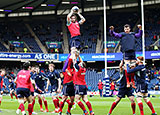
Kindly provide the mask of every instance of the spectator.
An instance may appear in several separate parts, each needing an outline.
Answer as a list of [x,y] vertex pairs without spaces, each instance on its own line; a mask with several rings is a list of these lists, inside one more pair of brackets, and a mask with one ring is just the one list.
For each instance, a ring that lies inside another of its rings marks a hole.
[[24,53],[27,53],[27,48],[24,48]]
[[112,97],[113,95],[113,93],[115,89],[115,84],[113,80],[112,80],[110,84],[110,88],[111,92],[110,96]]
[[101,80],[99,80],[98,84],[98,88],[100,95],[100,97],[102,97],[103,87],[104,86]]

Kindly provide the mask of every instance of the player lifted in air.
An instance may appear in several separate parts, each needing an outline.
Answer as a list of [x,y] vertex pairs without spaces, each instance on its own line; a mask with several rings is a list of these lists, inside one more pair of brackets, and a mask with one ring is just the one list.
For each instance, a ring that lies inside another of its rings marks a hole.
[[75,71],[74,77],[75,91],[76,96],[75,94],[75,96],[76,102],[83,111],[84,113],[84,115],[88,115],[88,113],[84,105],[80,100],[82,97],[83,102],[84,101],[88,108],[90,112],[90,115],[94,115],[94,112],[92,111],[92,107],[90,102],[88,101],[87,94],[87,88],[88,90],[87,85],[85,80],[86,68],[86,64],[83,62],[82,57],[81,59],[79,55],[78,55],[80,63],[78,65],[77,60],[78,59],[74,59],[74,63]]
[[33,111],[32,104],[32,98],[30,90],[30,86],[31,82],[30,77],[31,77],[29,69],[30,69],[30,64],[29,62],[25,62],[23,65],[23,70],[19,71],[17,75],[16,81],[16,85],[17,87],[16,92],[18,97],[18,101],[20,105],[19,109],[20,108],[21,109],[22,115],[26,115],[25,110],[24,103],[25,97],[28,102],[28,109],[29,115],[32,115],[32,109]]
[[123,61],[121,61],[120,66],[120,73],[121,71],[120,76],[120,85],[117,97],[115,101],[113,102],[108,114],[109,115],[111,115],[112,112],[114,108],[115,108],[122,98],[125,98],[126,94],[127,96],[130,100],[131,101],[131,105],[133,113],[133,115],[135,115],[135,109],[136,105],[134,99],[133,91],[132,87],[126,87],[127,85],[126,86],[126,81],[125,70],[124,72],[122,65],[123,67]]
[[58,113],[59,111],[59,101],[58,97],[60,92],[61,92],[61,79],[59,74],[55,69],[55,65],[52,63],[50,63],[49,66],[49,71],[47,75],[49,79],[51,86],[52,99],[55,107],[55,110],[51,113]]
[[131,69],[127,63],[127,73],[133,73],[133,72],[135,73],[137,85],[136,86],[137,100],[141,115],[145,115],[144,114],[143,108],[142,97],[143,99],[147,105],[148,105],[152,112],[152,115],[158,115],[156,114],[151,102],[149,101],[148,96],[148,84],[146,82],[146,69],[144,63],[144,58],[142,56],[138,56],[140,57],[137,57],[137,64],[139,64],[135,67]]
[[[34,74],[33,78],[35,82],[35,90],[36,88],[35,92],[36,92],[38,97],[38,101],[40,105],[40,111],[44,112],[48,112],[49,110],[48,109],[47,100],[45,98],[45,83],[47,80],[46,92],[48,89],[49,83],[49,79],[47,77],[44,73],[40,72],[40,68],[37,66],[35,69],[36,73]],[[45,106],[45,111],[43,111],[42,102],[42,98]]]
[[[74,47],[78,49],[79,50],[83,49],[81,45],[81,39],[80,34],[81,36],[80,29],[80,25],[81,25],[86,21],[84,17],[80,14],[80,11],[78,7],[76,6],[72,7],[72,8],[70,12],[67,16],[67,26],[71,36],[69,43],[69,48],[72,50],[71,48]],[[63,68],[63,72],[66,70],[68,62],[68,60],[71,54],[69,54],[68,58],[67,58]],[[79,22],[77,19],[77,15],[79,16],[81,20]]]
[[[123,54],[123,59],[124,57],[125,64],[133,62],[135,62],[136,58],[135,49],[135,44],[136,38],[138,38],[142,36],[142,26],[140,25],[136,26],[139,28],[139,32],[137,33],[131,32],[131,30],[130,25],[126,24],[125,26],[124,24],[124,32],[118,33],[114,32],[114,27],[112,26],[110,26],[110,34],[115,37],[118,38],[122,39],[121,40],[121,50]],[[126,78],[127,82],[127,87],[130,87],[131,84],[133,88],[135,88],[134,75],[134,73],[130,74],[129,75],[125,69],[125,74],[127,75],[125,75],[127,79]],[[130,84],[129,77],[130,75],[131,77],[131,82]]]

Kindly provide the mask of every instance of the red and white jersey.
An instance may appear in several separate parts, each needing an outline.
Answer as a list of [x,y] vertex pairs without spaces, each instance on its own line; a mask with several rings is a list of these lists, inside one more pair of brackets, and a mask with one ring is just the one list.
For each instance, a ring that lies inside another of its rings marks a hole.
[[86,73],[86,68],[81,68],[83,67],[79,66],[79,71],[77,73],[76,71],[74,76],[75,82],[75,84],[78,85],[86,85],[85,77]]
[[75,23],[71,22],[69,26],[68,24],[68,28],[70,32],[71,36],[71,38],[77,36],[81,35],[80,34],[80,27],[78,22],[76,21]]
[[17,88],[26,88],[30,89],[31,87],[31,83],[30,76],[31,78],[30,71],[28,70],[22,70],[18,72],[17,77],[16,84],[17,82]]

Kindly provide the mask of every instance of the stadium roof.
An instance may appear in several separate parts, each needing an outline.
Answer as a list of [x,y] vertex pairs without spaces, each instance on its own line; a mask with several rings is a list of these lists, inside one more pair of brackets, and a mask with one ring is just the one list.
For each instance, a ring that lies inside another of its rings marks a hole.
[[[58,10],[64,10],[61,12],[65,12],[65,10],[69,9],[73,6],[76,5],[82,8],[89,8],[102,7],[103,5],[103,0],[0,0],[0,15],[4,15],[4,16],[7,15],[7,16],[12,13],[23,13],[27,12],[29,14],[27,15],[34,14],[31,12],[39,12],[52,11],[51,14],[55,14],[56,11],[56,14]],[[111,1],[113,6],[114,5],[136,3],[136,5],[138,0],[105,0],[107,1]],[[156,1],[160,1],[160,0],[144,0],[145,2],[147,1],[151,1],[155,2]],[[22,15],[23,17],[23,14]]]

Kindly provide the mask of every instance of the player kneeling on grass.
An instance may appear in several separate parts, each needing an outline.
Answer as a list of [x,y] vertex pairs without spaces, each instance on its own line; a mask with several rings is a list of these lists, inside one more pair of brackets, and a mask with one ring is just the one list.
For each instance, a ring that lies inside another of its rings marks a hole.
[[144,59],[142,56],[138,56],[140,57],[137,57],[137,66],[134,68],[130,69],[129,65],[127,63],[127,73],[135,73],[136,77],[137,84],[136,88],[137,86],[136,90],[137,96],[137,100],[141,115],[144,115],[143,108],[142,97],[143,99],[149,107],[151,109],[152,113],[152,115],[158,115],[156,114],[151,102],[149,101],[148,96],[148,92],[147,87],[148,89],[148,84],[147,84],[145,79],[146,75],[146,69],[144,63],[143,65]]
[[121,61],[120,66],[120,73],[121,71],[120,76],[120,85],[118,94],[116,99],[113,103],[109,111],[108,115],[110,115],[111,114],[113,110],[123,97],[124,99],[126,95],[127,95],[127,96],[130,100],[131,101],[131,105],[133,113],[133,115],[135,115],[135,107],[136,105],[134,99],[133,91],[132,87],[129,87],[128,89],[126,79],[125,72],[122,67],[123,65],[123,61]]
[[74,83],[76,88],[75,91],[76,96],[75,94],[75,96],[76,102],[83,111],[85,113],[82,115],[88,115],[88,113],[84,105],[80,100],[82,97],[82,99],[86,104],[90,112],[90,115],[94,115],[94,112],[92,111],[92,107],[90,102],[88,101],[87,94],[87,85],[85,79],[86,69],[86,65],[80,57],[78,54],[78,56],[80,61],[79,65],[76,61],[78,60],[76,59],[74,59],[75,63],[74,61],[75,72],[76,70],[74,77],[74,79],[75,83]]
[[[33,78],[35,81],[35,87],[36,91],[34,92],[36,92],[38,97],[38,101],[40,105],[40,111],[44,112],[48,112],[48,108],[47,101],[45,98],[45,93],[44,95],[45,91],[45,81],[47,81],[47,84],[46,91],[48,91],[49,81],[49,80],[44,73],[40,72],[40,68],[38,67],[36,67],[36,73],[35,73]],[[45,106],[45,111],[43,111],[42,102],[42,98]]]
[[25,62],[23,65],[23,70],[19,71],[17,75],[16,82],[17,87],[16,91],[18,98],[18,102],[20,103],[20,107],[22,114],[22,115],[26,115],[25,111],[24,102],[24,98],[26,98],[28,102],[28,109],[29,115],[32,115],[32,98],[30,90],[30,86],[31,82],[30,77],[31,77],[29,69],[30,68],[30,64],[29,62]]

